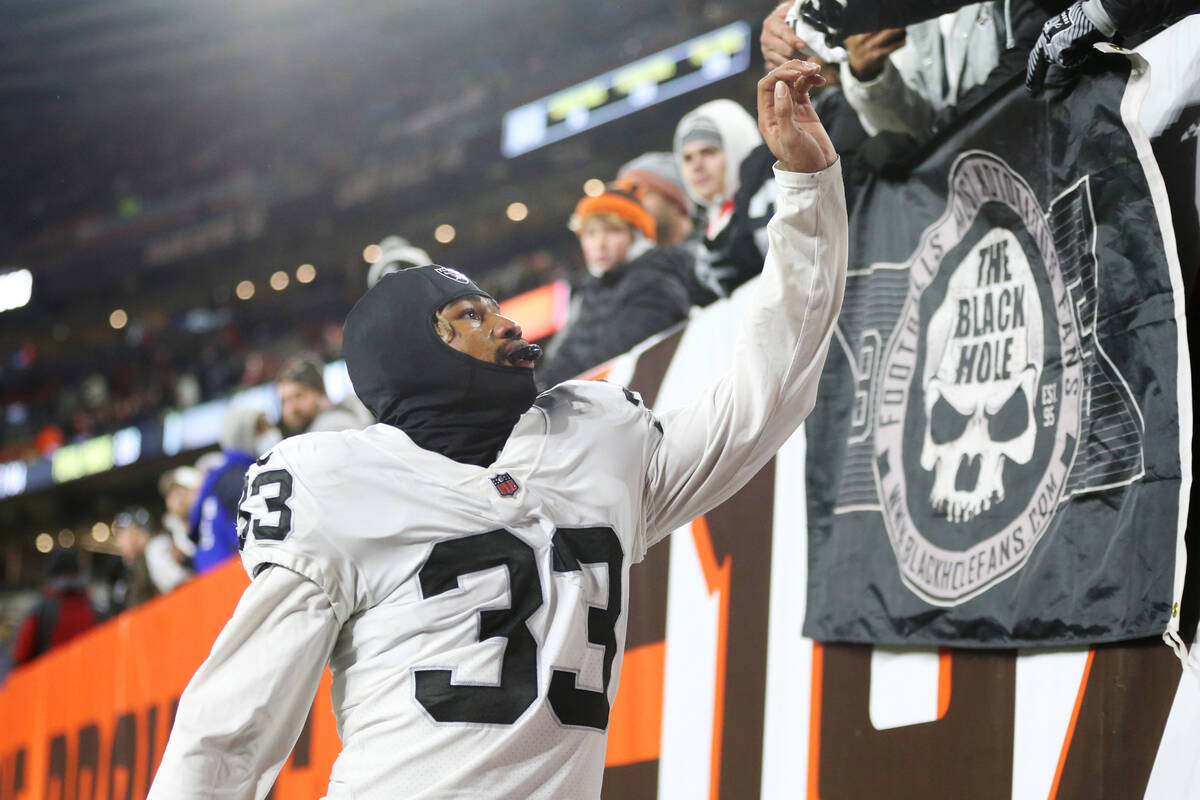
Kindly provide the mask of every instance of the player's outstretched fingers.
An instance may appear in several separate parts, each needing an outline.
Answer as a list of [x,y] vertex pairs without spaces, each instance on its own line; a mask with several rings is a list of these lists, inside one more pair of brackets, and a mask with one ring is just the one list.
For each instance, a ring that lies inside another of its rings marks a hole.
[[801,66],[808,62],[791,60],[772,70],[758,82],[757,103],[759,129],[765,141],[769,143],[777,137],[778,121],[774,108],[775,86],[780,83],[790,83],[796,80],[802,74]]
[[774,85],[774,93],[773,108],[781,137],[786,135],[785,131],[790,127],[793,109],[793,100],[787,83],[780,81]]
[[808,62],[792,61],[776,69],[759,83],[759,126],[764,140],[783,168],[792,172],[819,172],[837,160],[837,153],[811,103],[808,90],[825,82],[819,73],[819,66]]
[[793,97],[799,104],[809,104],[808,93],[813,89],[825,84],[826,80],[821,73],[819,65],[809,62],[803,62],[799,77],[792,82],[793,90]]

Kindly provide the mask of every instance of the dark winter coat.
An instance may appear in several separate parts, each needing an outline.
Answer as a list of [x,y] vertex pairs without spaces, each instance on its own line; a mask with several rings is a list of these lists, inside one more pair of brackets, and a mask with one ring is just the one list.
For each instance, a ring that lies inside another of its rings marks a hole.
[[577,376],[596,366],[627,351],[637,344],[685,319],[690,307],[688,292],[683,276],[692,268],[694,256],[681,247],[655,247],[632,261],[597,278],[590,275],[573,288],[566,322],[549,346],[546,357],[536,374],[539,387],[544,389]]

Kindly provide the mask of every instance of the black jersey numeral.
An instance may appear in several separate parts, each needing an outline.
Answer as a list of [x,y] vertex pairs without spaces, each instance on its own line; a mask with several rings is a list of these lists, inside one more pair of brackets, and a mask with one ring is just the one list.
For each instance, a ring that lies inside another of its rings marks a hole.
[[436,544],[419,573],[422,597],[429,598],[459,587],[459,576],[501,566],[506,567],[509,575],[511,608],[481,610],[478,614],[479,640],[499,636],[507,639],[498,686],[453,684],[452,671],[448,669],[415,670],[416,697],[433,718],[441,722],[466,722],[511,724],[533,703],[537,695],[537,644],[526,623],[542,602],[535,555],[531,547],[508,531],[501,529]]
[[563,528],[556,531],[553,538],[554,568],[556,572],[580,571],[585,564],[606,564],[608,574],[608,597],[606,607],[589,607],[586,633],[589,644],[603,646],[602,691],[579,689],[576,684],[578,671],[554,669],[548,695],[552,710],[563,725],[592,727],[604,731],[607,727],[610,707],[608,696],[613,661],[617,652],[616,625],[621,612],[623,551],[616,533],[609,527]]
[[[422,597],[427,599],[461,587],[461,576],[502,566],[508,571],[510,607],[502,609],[484,609],[478,612],[478,641],[499,637],[506,639],[498,685],[454,683],[452,668],[424,668],[414,670],[415,697],[435,721],[486,724],[512,724],[534,703],[538,694],[538,644],[526,623],[543,603],[543,592],[533,548],[506,529],[500,529],[435,544],[418,574]],[[608,596],[605,607],[589,607],[586,634],[589,643],[603,648],[603,688],[600,692],[576,687],[577,672],[554,665],[548,696],[552,711],[562,725],[607,729],[609,711],[608,690],[617,649],[616,626],[621,612],[623,551],[616,533],[609,527],[561,528],[552,537],[554,572],[575,572],[590,564],[606,564],[608,573]]]
[[[291,532],[292,512],[287,503],[293,492],[293,478],[287,470],[275,469],[259,473],[244,487],[238,510],[238,539],[239,549],[243,549],[248,531],[252,532],[255,539],[281,541]],[[268,523],[244,510],[244,505],[247,499],[256,495],[263,495],[268,514],[278,514],[273,523]],[[278,487],[273,494],[263,493],[261,489],[273,485]]]

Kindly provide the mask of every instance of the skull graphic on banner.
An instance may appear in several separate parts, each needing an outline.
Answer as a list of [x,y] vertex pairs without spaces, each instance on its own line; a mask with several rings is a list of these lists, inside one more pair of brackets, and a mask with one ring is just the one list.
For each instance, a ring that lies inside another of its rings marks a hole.
[[1033,454],[1036,435],[1033,400],[1043,367],[1043,335],[1038,288],[1021,247],[1010,231],[997,227],[988,232],[951,276],[945,300],[932,317],[926,333],[925,390],[925,433],[920,458],[921,468],[936,472],[930,499],[933,508],[952,522],[966,522],[1005,498],[1004,471],[1006,462],[1027,465]]

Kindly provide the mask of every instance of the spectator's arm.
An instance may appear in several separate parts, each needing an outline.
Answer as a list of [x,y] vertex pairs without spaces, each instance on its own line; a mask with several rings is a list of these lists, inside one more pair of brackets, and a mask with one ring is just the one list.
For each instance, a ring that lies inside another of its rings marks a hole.
[[[933,18],[969,5],[972,0],[802,0],[801,16],[817,30],[843,37],[894,27],[902,27]],[[1057,13],[1069,4],[1066,0],[1036,0],[1047,15]],[[1174,4],[1183,5],[1191,3],[1195,11],[1195,0],[1151,0],[1146,5]],[[1118,2],[1134,6],[1141,6],[1144,0],[1105,0],[1109,3]],[[999,5],[1003,6],[1003,0],[997,0]]]
[[920,140],[926,137],[935,117],[935,110],[928,100],[906,83],[888,56],[906,42],[902,30],[894,29],[848,37],[845,43],[851,59],[841,66],[841,79],[843,92],[849,105],[855,110],[864,129],[870,136],[885,131],[906,134]]
[[973,0],[802,0],[801,17],[816,30],[842,37],[904,26],[936,17],[969,4]]
[[792,0],[785,0],[764,20],[760,36],[760,45],[767,71],[773,69],[798,55],[804,46],[804,42],[785,21],[788,11],[792,5]]
[[1102,33],[1108,37],[1118,33],[1129,36],[1145,33],[1189,15],[1200,11],[1200,0],[1083,0],[1082,5],[1084,11]]
[[1029,54],[1051,12],[1047,8],[1046,0],[1011,0],[1007,22],[1011,25],[1008,35],[1015,44],[1001,53],[997,64],[983,82],[966,90],[955,105],[940,112],[934,124],[938,130],[955,117],[970,112],[1012,78],[1024,72]]
[[251,800],[266,794],[299,735],[340,627],[327,595],[315,583],[283,567],[272,567],[260,572],[242,596],[235,611],[182,696],[164,756],[147,800]]
[[1189,14],[1200,11],[1200,0],[1077,0],[1073,4],[1046,22],[1028,58],[1026,73],[1026,87],[1032,94],[1040,91],[1050,66],[1054,65],[1068,72],[1078,69],[1093,55],[1093,44],[1118,36],[1135,36],[1149,32]]

